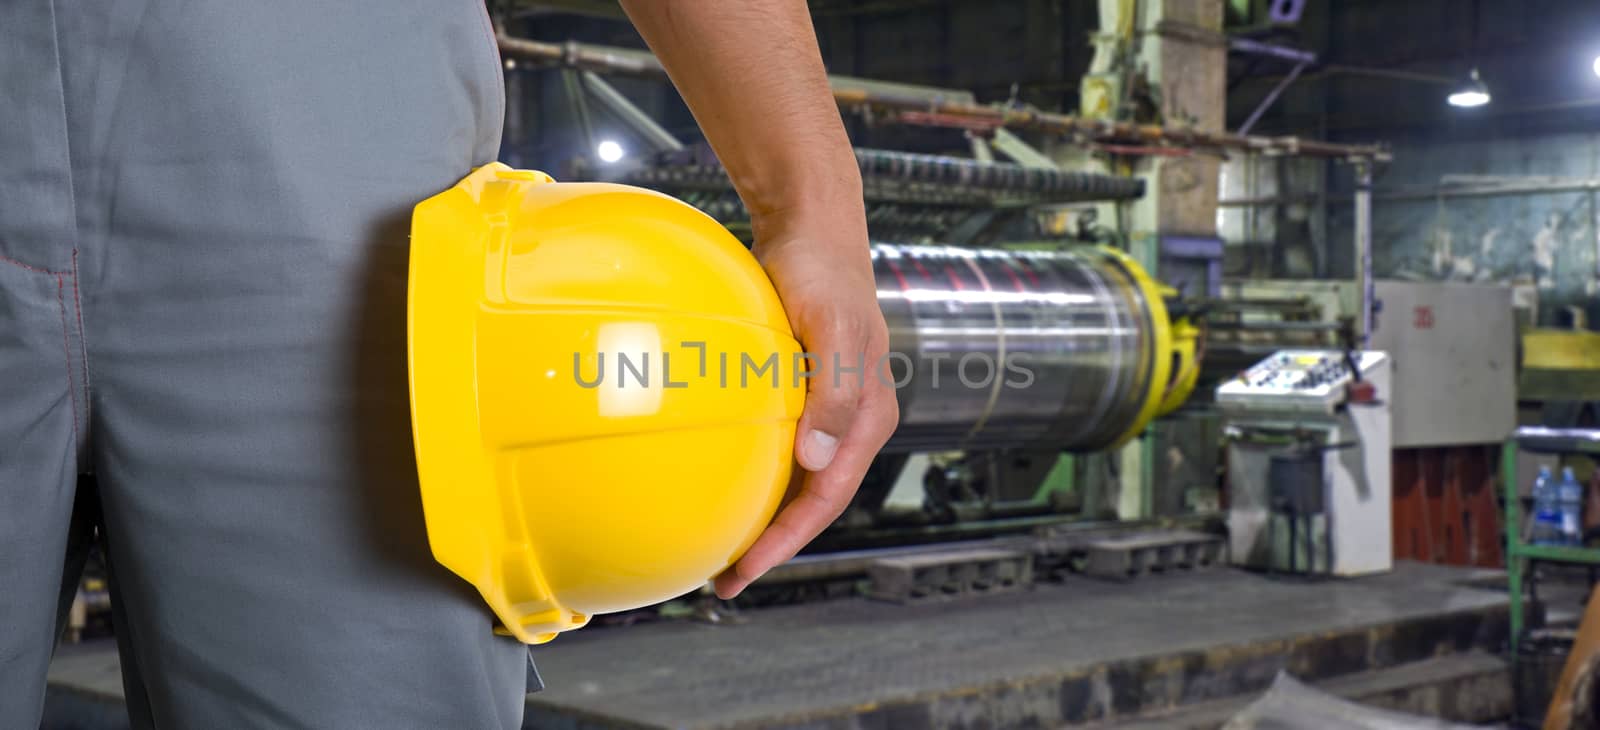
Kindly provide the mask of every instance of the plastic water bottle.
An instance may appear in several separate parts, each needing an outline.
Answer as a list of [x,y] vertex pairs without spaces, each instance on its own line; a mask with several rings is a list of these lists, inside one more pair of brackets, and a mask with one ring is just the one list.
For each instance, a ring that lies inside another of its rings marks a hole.
[[1560,540],[1561,544],[1577,546],[1582,544],[1582,516],[1583,490],[1575,478],[1571,466],[1563,469],[1562,480],[1556,490],[1558,507],[1560,516]]
[[1534,510],[1530,541],[1535,544],[1550,545],[1559,543],[1561,538],[1561,516],[1556,487],[1549,467],[1541,465],[1532,490]]

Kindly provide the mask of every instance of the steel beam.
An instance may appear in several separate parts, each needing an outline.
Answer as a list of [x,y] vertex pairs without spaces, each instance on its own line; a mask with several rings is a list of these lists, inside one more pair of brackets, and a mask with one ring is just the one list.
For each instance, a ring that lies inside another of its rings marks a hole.
[[990,144],[1003,154],[1024,167],[1036,169],[1059,169],[1057,164],[1047,156],[1033,148],[1014,134],[1002,128],[994,131]]
[[1229,50],[1247,54],[1274,58],[1301,65],[1316,63],[1317,57],[1315,53],[1296,48],[1267,43],[1247,38],[1237,37],[1229,39]]
[[1241,135],[1247,135],[1269,108],[1273,105],[1286,89],[1298,79],[1306,67],[1305,63],[1295,65],[1291,72],[1280,80],[1259,103],[1249,116],[1241,125],[1236,132]]
[[614,114],[658,151],[668,152],[682,150],[684,145],[595,72],[586,70],[581,72],[582,82],[589,94]]

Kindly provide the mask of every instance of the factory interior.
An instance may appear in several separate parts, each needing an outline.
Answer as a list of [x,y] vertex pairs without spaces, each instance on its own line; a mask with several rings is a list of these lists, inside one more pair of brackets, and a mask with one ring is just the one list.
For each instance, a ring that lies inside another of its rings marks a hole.
[[[705,588],[649,607],[602,615],[531,650],[545,687],[527,695],[524,728],[1600,728],[1600,280],[1600,3],[1587,0],[809,0],[813,24],[863,180],[878,298],[910,386],[897,390],[901,422],[843,515],[800,554],[727,601]],[[662,68],[613,1],[502,0],[489,2],[506,87],[501,163],[571,181],[615,181],[686,201],[749,244],[750,216]],[[107,584],[92,561],[50,670],[45,727],[126,728]],[[1008,391],[994,365],[1026,352],[1035,386]],[[983,380],[984,388],[936,388],[940,377]]]

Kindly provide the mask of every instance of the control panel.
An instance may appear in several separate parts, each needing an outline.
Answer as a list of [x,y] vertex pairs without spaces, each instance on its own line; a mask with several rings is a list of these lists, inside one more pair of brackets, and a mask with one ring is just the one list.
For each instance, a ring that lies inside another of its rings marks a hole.
[[1352,361],[1363,376],[1377,367],[1386,357],[1384,353],[1375,351],[1362,351],[1347,353],[1337,350],[1284,350],[1273,354],[1242,373],[1218,386],[1216,396],[1217,405],[1225,411],[1297,411],[1330,413],[1345,400],[1348,386],[1356,379],[1351,370]]

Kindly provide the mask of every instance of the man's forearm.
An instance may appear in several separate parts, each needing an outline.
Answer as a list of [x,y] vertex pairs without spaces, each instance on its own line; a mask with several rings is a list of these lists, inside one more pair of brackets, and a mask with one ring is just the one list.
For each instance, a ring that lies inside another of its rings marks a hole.
[[830,91],[804,0],[623,0],[622,5],[669,73],[746,204],[759,230],[763,219],[832,210],[843,204],[860,205],[861,182],[849,143]]
[[[888,331],[877,302],[857,165],[828,85],[804,0],[623,0],[623,5],[678,87],[751,213],[757,255],[781,299],[797,340],[808,352],[833,354],[842,362],[887,360]],[[799,488],[743,556],[714,581],[719,596],[732,597],[763,573],[788,559],[835,520],[848,504],[869,465],[896,425],[897,405],[894,392],[877,378],[841,379],[823,354],[819,372],[808,381],[806,404],[796,428],[795,458],[806,473]]]

